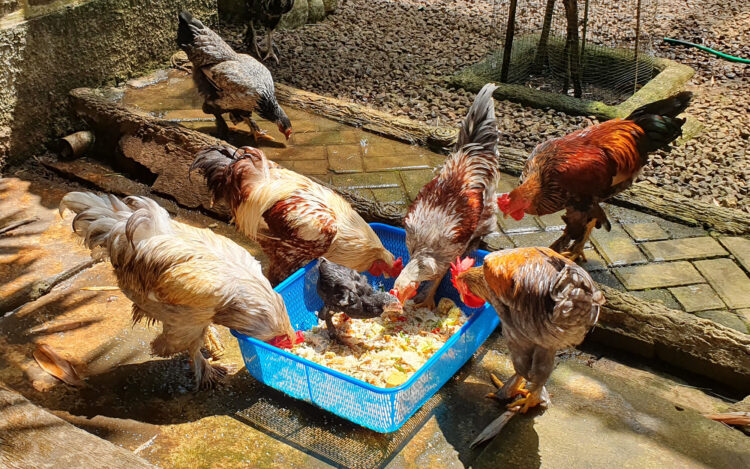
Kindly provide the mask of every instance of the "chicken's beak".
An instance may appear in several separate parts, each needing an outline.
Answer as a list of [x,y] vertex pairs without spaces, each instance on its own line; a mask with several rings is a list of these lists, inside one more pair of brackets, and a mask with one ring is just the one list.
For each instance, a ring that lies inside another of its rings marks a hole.
[[283,132],[285,136],[286,140],[290,140],[289,139],[291,135],[292,131],[291,129],[287,129],[287,130]]
[[408,300],[416,296],[419,284],[416,282],[411,282],[402,290],[393,290],[397,297],[401,305],[402,305]]

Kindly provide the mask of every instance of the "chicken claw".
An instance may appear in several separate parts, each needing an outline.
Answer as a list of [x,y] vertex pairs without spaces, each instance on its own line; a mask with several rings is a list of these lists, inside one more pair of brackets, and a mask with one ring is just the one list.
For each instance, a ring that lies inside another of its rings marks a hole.
[[539,406],[546,407],[549,402],[549,396],[546,388],[543,386],[530,392],[525,396],[507,405],[508,410],[513,410],[524,415],[529,409]]
[[261,130],[257,130],[259,131],[254,131],[253,134],[256,143],[258,143],[263,141],[272,142],[276,142],[275,138],[269,135],[268,135],[267,131]]
[[211,360],[217,360],[223,355],[225,348],[222,343],[214,326],[209,326],[206,333],[204,346],[210,355]]
[[497,376],[491,373],[491,378],[494,385],[501,392],[488,393],[485,397],[503,401],[519,395],[526,396],[530,393],[525,387],[526,383],[525,379],[516,374],[508,382],[506,386]]
[[210,365],[204,369],[204,373],[198,387],[201,390],[207,390],[212,388],[226,377],[228,370],[226,367],[218,365]]

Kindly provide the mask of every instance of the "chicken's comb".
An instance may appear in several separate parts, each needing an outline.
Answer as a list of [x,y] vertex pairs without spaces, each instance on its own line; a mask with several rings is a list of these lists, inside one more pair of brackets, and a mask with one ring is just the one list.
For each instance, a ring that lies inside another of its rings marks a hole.
[[403,262],[402,257],[399,257],[393,262],[391,270],[392,277],[398,277],[400,274],[403,268]]
[[467,257],[462,260],[458,256],[455,263],[451,263],[451,280],[454,286],[454,287],[458,288],[457,283],[457,277],[461,274],[466,271],[474,265],[475,261],[472,257]]
[[503,193],[497,197],[497,201],[498,207],[503,213],[507,213],[510,207],[510,198],[509,193]]

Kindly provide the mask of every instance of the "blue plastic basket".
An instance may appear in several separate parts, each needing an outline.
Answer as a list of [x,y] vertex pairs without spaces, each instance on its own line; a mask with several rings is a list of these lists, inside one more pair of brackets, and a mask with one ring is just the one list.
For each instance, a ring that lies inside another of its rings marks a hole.
[[[309,402],[362,426],[384,433],[396,431],[463,366],[500,322],[493,308],[488,304],[481,308],[471,309],[462,304],[447,275],[437,290],[436,299],[447,297],[455,301],[470,318],[409,380],[397,387],[381,388],[312,362],[233,330],[232,334],[238,339],[247,370],[258,380],[295,398]],[[315,312],[324,306],[316,291],[317,277],[316,260],[295,273],[275,288],[282,296],[295,330],[308,330],[319,322]],[[402,256],[405,264],[408,260],[404,230],[375,222],[372,227],[386,247],[396,256]],[[373,285],[383,284],[386,289],[392,288],[394,279],[376,278],[368,275]],[[477,260],[476,265],[480,265],[487,251],[476,251],[472,256]]]

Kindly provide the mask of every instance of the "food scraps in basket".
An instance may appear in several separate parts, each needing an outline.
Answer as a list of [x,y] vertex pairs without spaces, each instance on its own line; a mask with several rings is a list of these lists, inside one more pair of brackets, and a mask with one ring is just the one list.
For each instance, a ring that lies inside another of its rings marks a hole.
[[406,303],[403,314],[390,312],[379,317],[361,320],[350,318],[341,312],[333,315],[333,322],[344,344],[331,341],[324,320],[304,334],[304,341],[293,346],[290,352],[311,361],[379,387],[394,387],[404,383],[438,351],[452,335],[458,331],[467,320],[463,312],[449,298],[442,298],[434,312],[426,308],[417,308],[412,301]]

